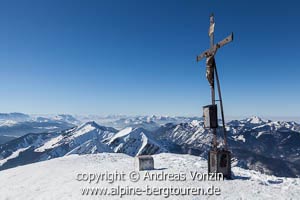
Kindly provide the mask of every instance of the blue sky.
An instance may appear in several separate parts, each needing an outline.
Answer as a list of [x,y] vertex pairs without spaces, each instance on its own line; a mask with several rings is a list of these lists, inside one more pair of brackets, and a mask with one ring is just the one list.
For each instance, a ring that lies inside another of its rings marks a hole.
[[195,63],[195,57],[209,46],[208,29],[210,12],[214,12],[216,23],[215,35],[217,42],[234,31],[234,42],[218,51],[216,58],[221,82],[226,116],[247,116],[251,115],[270,116],[299,116],[300,110],[300,76],[299,26],[300,16],[299,11],[300,3],[296,1],[234,1],[230,1],[162,0],[109,0],[87,1],[79,0],[23,1],[9,0],[0,2],[0,112],[11,112],[15,111],[35,114],[48,113],[97,114],[127,114],[202,115],[202,106],[210,104],[210,94],[208,82],[205,78],[205,62]]

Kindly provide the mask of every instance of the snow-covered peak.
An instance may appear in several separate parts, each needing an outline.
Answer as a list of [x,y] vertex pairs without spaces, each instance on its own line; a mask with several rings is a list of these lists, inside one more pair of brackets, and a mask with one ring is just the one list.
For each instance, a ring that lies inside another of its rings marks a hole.
[[110,141],[112,141],[116,139],[117,138],[122,137],[129,134],[131,131],[132,133],[133,128],[132,127],[128,127],[120,131],[113,136]]
[[77,128],[73,135],[81,135],[94,130],[98,128],[98,125],[94,122],[88,122],[82,125]]
[[144,129],[139,127],[140,128],[138,128],[129,127],[122,130],[117,133],[110,139],[109,144],[110,144],[119,139],[119,140],[121,139],[127,141],[129,137],[130,138],[134,138],[136,139],[142,136],[145,136],[147,139],[148,137],[152,139],[152,137],[148,131]]
[[125,153],[131,156],[142,155],[148,155],[155,154],[161,152],[166,152],[167,150],[163,148],[161,144],[153,138],[150,132],[142,128],[134,128],[130,127],[122,130],[113,136],[108,143],[108,144],[114,152],[119,153]]
[[[62,132],[52,133],[28,134],[22,137],[17,139],[6,145],[0,145],[0,157],[6,159],[4,163],[0,166],[0,170],[10,168],[15,166],[54,158],[76,153],[77,154],[84,154],[104,152],[111,152],[110,148],[102,141],[107,140],[113,136],[117,132],[114,128],[104,127],[100,126],[94,122],[88,122],[77,128],[73,128]],[[20,152],[20,149],[27,152],[17,154],[13,152]]]
[[265,122],[267,121],[265,121],[259,117],[257,116],[253,116],[245,120],[248,122],[252,124],[260,124]]
[[69,149],[70,151],[78,146],[80,146],[87,142],[87,141],[91,141],[96,140],[96,143],[98,143],[105,139],[109,138],[113,136],[115,132],[110,130],[111,129],[106,129],[106,127],[99,126],[97,123],[93,122],[88,122],[78,127],[64,133],[66,134],[59,135],[47,141],[41,146],[34,151],[39,152],[44,152],[50,149],[52,149],[66,145],[70,147]]
[[77,130],[86,129],[90,129],[90,130],[94,129],[98,129],[104,131],[118,132],[116,130],[116,129],[113,128],[100,125],[94,121],[89,121],[85,123],[84,123],[77,128]]
[[80,129],[88,126],[94,128],[98,128],[101,126],[99,125],[94,121],[89,121],[85,123],[84,123],[77,128]]

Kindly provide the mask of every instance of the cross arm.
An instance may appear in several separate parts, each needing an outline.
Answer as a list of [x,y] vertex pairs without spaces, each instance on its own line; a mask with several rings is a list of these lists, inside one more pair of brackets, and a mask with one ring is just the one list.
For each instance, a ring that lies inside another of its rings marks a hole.
[[231,34],[221,41],[215,45],[212,47],[214,48],[208,49],[201,54],[196,57],[197,62],[210,55],[215,55],[218,49],[233,41],[233,33],[231,33]]
[[217,48],[223,47],[225,45],[229,43],[233,40],[233,33],[230,34],[230,35],[217,44]]
[[196,61],[198,62],[199,61],[205,57],[206,57],[209,52],[209,50],[206,50],[206,51],[196,57]]

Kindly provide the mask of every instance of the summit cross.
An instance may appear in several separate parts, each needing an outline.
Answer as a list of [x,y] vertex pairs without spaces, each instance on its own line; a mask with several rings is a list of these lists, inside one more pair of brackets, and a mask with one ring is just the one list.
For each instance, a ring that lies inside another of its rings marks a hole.
[[[225,122],[223,109],[223,105],[220,86],[215,59],[215,55],[216,55],[218,49],[229,43],[233,41],[233,33],[232,33],[224,39],[216,44],[214,44],[214,35],[215,23],[214,16],[213,13],[210,17],[210,25],[209,29],[208,34],[210,38],[210,48],[205,51],[196,57],[197,62],[203,59],[204,58],[206,58],[206,77],[210,85],[211,89],[212,105],[216,105],[216,101],[221,101],[220,102],[220,106],[221,110],[222,121],[224,136],[224,142],[225,150],[227,150],[227,144]],[[217,150],[217,129],[215,126],[213,129],[212,127],[213,137],[213,149]],[[216,76],[219,98],[219,100],[215,100],[215,82],[214,80]]]

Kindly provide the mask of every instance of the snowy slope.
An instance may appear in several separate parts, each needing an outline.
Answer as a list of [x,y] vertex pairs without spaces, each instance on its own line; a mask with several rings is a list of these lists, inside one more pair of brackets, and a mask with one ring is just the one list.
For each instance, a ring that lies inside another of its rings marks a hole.
[[[101,153],[103,154],[83,155],[73,155],[19,167],[2,171],[0,171],[0,180],[6,180],[0,182],[0,189],[1,199],[10,200],[20,199],[45,200],[63,199],[67,200],[86,199],[121,199],[117,196],[94,196],[82,195],[82,190],[85,188],[101,187],[109,189],[115,187],[126,187],[144,188],[148,186],[157,188],[176,187],[184,188],[191,187],[199,187],[208,188],[212,186],[220,188],[220,196],[173,196],[166,198],[159,196],[146,196],[145,194],[141,196],[123,196],[123,199],[141,199],[145,200],[150,199],[232,199],[299,199],[300,193],[300,178],[281,178],[264,175],[254,171],[233,167],[234,180],[216,181],[203,181],[193,180],[189,174],[193,172],[205,173],[207,169],[207,165],[206,161],[198,157],[189,155],[179,155],[166,153],[154,155],[155,165],[156,170],[149,172],[152,174],[175,174],[182,173],[186,175],[186,181],[174,181],[140,180],[137,182],[131,182],[128,177],[130,172],[134,169],[134,158],[128,156],[124,154],[119,154]],[[104,180],[99,182],[98,184],[94,181],[91,183],[76,180],[79,174],[86,173],[103,173],[108,172],[112,173],[117,171],[125,173],[125,181],[117,181],[113,183]],[[144,177],[146,172],[140,172],[140,176]]]
[[119,132],[112,128],[101,126],[94,122],[87,122],[81,126],[64,131],[56,133],[29,134],[16,139],[0,146],[0,170],[6,169],[35,162],[42,161],[73,154],[91,154],[105,152],[125,153],[131,156],[149,154],[154,154],[167,151],[161,144],[152,137],[151,133],[142,128],[127,128]]
[[94,122],[87,122],[81,126],[64,131],[63,132],[53,133],[29,134],[16,139],[0,146],[0,170],[31,163],[46,160],[71,154],[89,154],[103,152],[111,152],[111,151],[107,144],[103,143],[103,140],[111,138],[117,131],[112,128],[100,126]]
[[126,153],[126,154],[131,156],[140,155],[150,155],[159,153],[163,152],[167,152],[167,150],[157,141],[152,137],[151,133],[146,130],[142,128],[135,128],[129,127],[122,130],[113,136],[108,143],[107,143],[114,152],[119,153]]
[[66,154],[75,154],[73,153],[79,154],[94,153],[101,152],[105,151],[106,152],[110,150],[102,142],[102,140],[112,137],[116,131],[115,129],[100,126],[94,122],[88,122],[75,129],[58,136],[48,141],[34,151],[37,152],[47,152],[47,159],[54,157],[60,157]]
[[[199,155],[201,155],[205,156],[207,152],[210,148],[210,146],[212,139],[212,135],[208,133],[210,132],[208,130],[203,127],[203,121],[193,120],[192,122],[188,123],[181,123],[177,125],[171,124],[167,124],[163,126],[155,133],[155,137],[160,140],[167,140],[172,142],[182,147],[187,147],[192,149],[196,149],[199,151]],[[186,153],[188,152],[184,152],[182,153]]]

